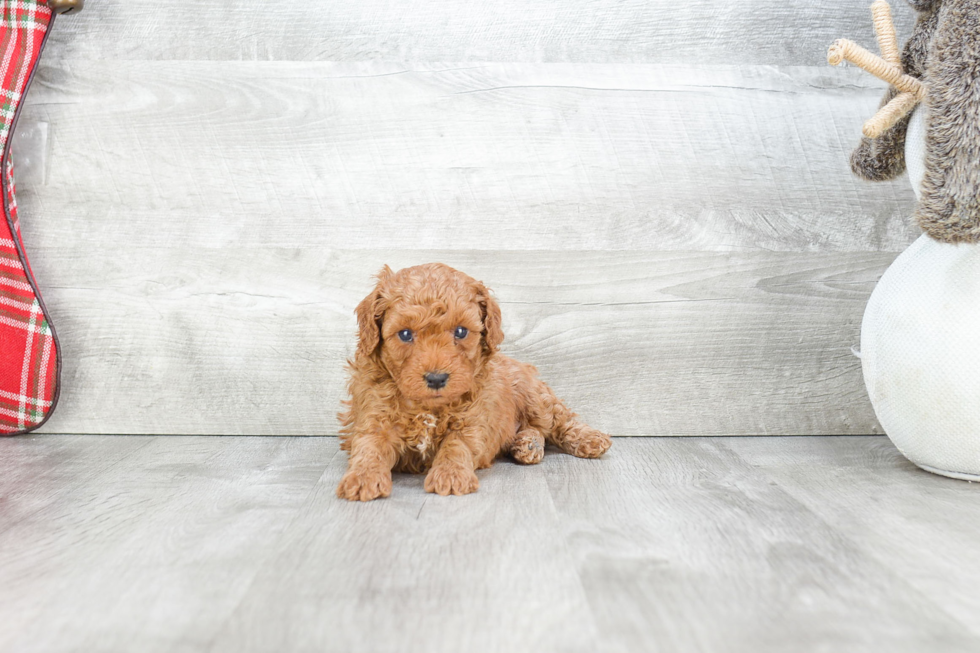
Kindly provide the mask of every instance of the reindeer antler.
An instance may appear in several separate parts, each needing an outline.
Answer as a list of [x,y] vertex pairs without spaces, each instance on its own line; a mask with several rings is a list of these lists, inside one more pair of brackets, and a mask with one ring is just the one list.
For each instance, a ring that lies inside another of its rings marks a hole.
[[828,62],[835,67],[846,60],[896,87],[901,92],[884,106],[870,119],[863,125],[863,134],[870,138],[876,138],[895,124],[912,110],[926,96],[926,87],[917,79],[906,74],[903,70],[890,8],[886,0],[877,0],[870,6],[881,58],[847,39],[839,39],[832,44],[828,52]]

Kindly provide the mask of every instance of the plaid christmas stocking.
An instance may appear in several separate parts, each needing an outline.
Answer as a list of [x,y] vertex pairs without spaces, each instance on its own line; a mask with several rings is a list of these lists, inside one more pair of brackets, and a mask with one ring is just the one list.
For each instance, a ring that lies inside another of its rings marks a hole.
[[0,116],[0,146],[3,152],[0,179],[2,190],[3,217],[0,221],[0,435],[20,434],[37,428],[48,418],[57,401],[59,388],[60,354],[57,340],[28,262],[21,237],[15,200],[10,145],[22,100],[30,84],[53,17],[47,3],[37,0],[0,0]]

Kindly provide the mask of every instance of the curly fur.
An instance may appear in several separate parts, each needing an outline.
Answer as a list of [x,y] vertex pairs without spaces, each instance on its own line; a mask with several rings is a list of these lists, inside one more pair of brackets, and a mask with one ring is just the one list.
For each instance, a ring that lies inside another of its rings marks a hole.
[[[500,307],[484,284],[446,265],[435,263],[405,269],[395,273],[385,265],[372,292],[356,307],[360,339],[354,359],[348,362],[349,373],[347,410],[339,414],[342,448],[349,452],[349,466],[336,491],[340,498],[365,501],[391,494],[391,470],[426,474],[425,490],[444,495],[474,492],[479,484],[474,470],[489,467],[501,453],[527,465],[541,462],[546,441],[571,454],[589,458],[600,457],[611,445],[610,437],[582,423],[539,377],[535,368],[498,353],[503,337]],[[444,387],[432,389],[426,381],[426,373],[448,373]],[[398,333],[408,330],[412,340],[404,343]],[[465,327],[467,334],[458,338],[457,327]]]
[[[902,62],[906,73],[923,80],[927,88],[927,117],[925,174],[922,185],[922,197],[915,216],[921,228],[934,239],[945,242],[980,242],[980,0],[909,0],[909,4],[920,13],[912,36],[903,49]],[[851,155],[851,166],[854,173],[867,180],[876,181],[892,179],[905,171],[904,149],[908,118],[905,118],[876,139],[864,138]],[[889,88],[882,102],[882,106],[897,94],[895,88]]]

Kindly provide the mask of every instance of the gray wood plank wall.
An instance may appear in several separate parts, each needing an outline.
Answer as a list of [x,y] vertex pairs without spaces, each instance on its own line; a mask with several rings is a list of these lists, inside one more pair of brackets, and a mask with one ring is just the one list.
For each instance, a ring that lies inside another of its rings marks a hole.
[[[505,310],[506,352],[534,363],[576,410],[599,427],[621,435],[877,433],[853,354],[866,297],[887,265],[917,234],[910,218],[914,199],[906,179],[872,186],[851,176],[846,157],[881,96],[882,84],[855,69],[832,69],[824,63],[827,44],[842,35],[874,47],[868,7],[858,3],[757,0],[751,3],[613,1],[464,3],[435,0],[338,2],[184,0],[166,7],[143,0],[102,0],[57,23],[22,118],[24,129],[40,126],[47,139],[40,172],[21,179],[19,196],[28,251],[63,342],[63,401],[47,432],[319,434],[335,432],[345,358],[354,348],[353,310],[378,268],[442,259],[482,279],[495,290]],[[895,5],[900,36],[911,30],[911,10]]]

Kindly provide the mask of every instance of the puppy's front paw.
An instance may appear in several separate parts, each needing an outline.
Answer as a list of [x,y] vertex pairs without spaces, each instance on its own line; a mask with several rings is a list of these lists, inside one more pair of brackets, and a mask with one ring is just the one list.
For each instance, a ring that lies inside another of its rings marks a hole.
[[457,465],[439,465],[432,468],[427,475],[424,484],[424,489],[428,492],[436,493],[443,496],[451,494],[456,495],[463,495],[477,491],[479,484],[479,480],[473,471]]
[[583,425],[572,433],[567,434],[563,449],[568,453],[580,458],[597,458],[603,455],[611,446],[612,442],[610,436],[590,427]]
[[392,479],[390,471],[370,469],[349,469],[342,478],[337,489],[337,494],[339,498],[355,501],[369,501],[381,497],[386,497],[390,495],[392,488]]

